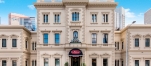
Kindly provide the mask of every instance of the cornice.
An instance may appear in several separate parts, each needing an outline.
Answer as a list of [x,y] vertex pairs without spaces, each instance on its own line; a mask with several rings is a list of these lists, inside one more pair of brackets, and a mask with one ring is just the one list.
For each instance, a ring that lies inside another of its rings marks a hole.
[[0,29],[22,29],[31,34],[31,32],[23,26],[13,25],[0,25]]
[[59,7],[63,8],[64,7],[63,3],[57,3],[59,2],[54,3],[50,3],[44,2],[46,3],[36,3],[33,5],[37,8],[46,8],[55,7],[53,8]]
[[117,5],[117,3],[113,2],[89,2],[88,5],[88,7],[111,7],[115,8]]

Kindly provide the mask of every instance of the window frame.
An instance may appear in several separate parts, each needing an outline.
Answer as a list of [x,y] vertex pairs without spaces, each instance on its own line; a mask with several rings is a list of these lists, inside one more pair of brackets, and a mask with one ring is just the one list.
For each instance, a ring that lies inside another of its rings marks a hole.
[[[2,48],[6,48],[7,46],[7,39],[6,38],[2,38]],[[5,43],[4,41],[5,39]]]
[[[139,42],[140,38],[135,38],[134,41],[134,46],[136,47],[140,47],[139,46],[140,40]],[[138,46],[137,45],[136,43],[138,43]],[[137,40],[139,41],[136,41]]]
[[[12,66],[17,66],[17,60],[12,60]],[[16,65],[14,65],[14,62],[15,62]],[[14,62],[13,62],[14,61]]]
[[136,61],[138,61],[138,66],[140,66],[139,60],[134,60],[134,66],[136,66]]
[[[55,44],[61,44],[60,43],[60,33],[55,33],[54,37],[55,36]],[[56,36],[57,34],[58,36],[57,38]],[[58,43],[57,42],[58,39]]]
[[[48,39],[49,41],[49,34],[47,33],[43,33],[43,42],[44,44],[48,44],[49,43]],[[45,42],[46,40],[47,38],[47,42]],[[44,36],[47,35],[47,37]]]
[[92,58],[91,61],[92,66],[93,66],[93,59],[95,59],[96,63],[95,62],[96,65],[94,66],[97,66],[97,58]]
[[106,59],[107,60],[106,65],[107,63],[107,66],[109,65],[108,62],[108,58],[103,58],[103,63],[102,61],[103,65],[104,66],[104,59]]
[[60,58],[55,58],[55,66],[56,66],[56,59],[58,59],[59,61],[59,66],[60,66],[60,62]]
[[149,61],[149,65],[147,66],[150,66],[150,60],[145,60],[145,66],[146,66],[146,61]]
[[73,22],[80,21],[79,19],[80,17],[80,12],[75,11],[73,12],[72,13],[72,20]]
[[[108,43],[109,36],[108,38],[109,34],[107,33],[103,33],[103,44],[108,44],[109,42]],[[106,37],[107,42],[105,42],[105,35],[107,35],[107,39]]]
[[[97,33],[93,33],[91,34],[92,38],[91,41],[92,39],[92,44],[97,44]],[[93,43],[93,38],[95,41]]]
[[[17,39],[14,39],[13,37],[12,42],[12,47],[14,47],[12,48],[17,47]],[[15,46],[14,45],[14,41],[13,40],[15,40]]]
[[[150,38],[149,38],[145,38],[145,47],[148,47],[150,47],[150,40],[151,41]],[[147,45],[147,39],[149,40],[148,42],[148,46]]]
[[5,61],[7,66],[7,60],[4,60],[0,61],[2,62],[2,66],[5,66],[5,65],[3,65],[3,62]]

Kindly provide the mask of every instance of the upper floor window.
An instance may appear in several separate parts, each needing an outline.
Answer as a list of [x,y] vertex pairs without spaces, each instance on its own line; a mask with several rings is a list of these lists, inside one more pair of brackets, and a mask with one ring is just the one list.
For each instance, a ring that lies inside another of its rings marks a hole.
[[150,38],[146,38],[145,41],[145,47],[150,47]]
[[49,66],[49,63],[48,60],[49,62],[48,58],[44,58],[44,66]]
[[105,23],[108,22],[108,14],[103,14],[103,20]]
[[108,34],[105,33],[103,39],[103,43],[108,43]]
[[48,44],[48,34],[46,33],[44,34],[43,35],[43,42],[44,44]]
[[73,33],[73,38],[78,38],[78,33],[79,32],[75,31]]
[[103,62],[103,66],[108,66],[108,59],[105,59],[104,57]]
[[135,47],[139,47],[139,38],[135,38]]
[[12,39],[12,47],[17,47],[17,39]]
[[60,14],[56,14],[54,15],[55,19],[55,23],[59,23],[60,21]]
[[145,60],[145,66],[150,66],[150,60]]
[[139,60],[135,60],[135,66],[139,66]]
[[26,59],[25,64],[25,66],[28,66],[28,61]]
[[122,50],[124,46],[124,42],[122,42]]
[[92,33],[92,43],[97,43],[97,34],[96,33]]
[[7,66],[7,61],[6,60],[2,60],[2,66]]
[[17,64],[16,60],[12,60],[12,66],[17,66]]
[[92,20],[93,22],[97,22],[97,14],[92,14]]
[[32,50],[36,50],[36,42],[33,42],[32,45]]
[[6,39],[2,39],[2,47],[6,47]]
[[26,39],[25,44],[26,50],[28,47],[28,41]]
[[60,42],[60,35],[61,34],[57,33],[55,35],[55,44],[59,44]]
[[55,66],[60,66],[60,60],[59,59],[55,59]]
[[95,62],[97,62],[95,58],[93,59],[92,60],[92,66],[97,66],[97,63]]
[[72,21],[79,21],[79,12],[73,12],[72,15]]
[[48,14],[43,14],[43,17],[44,23],[48,23]]
[[36,66],[36,60],[32,60],[32,66]]

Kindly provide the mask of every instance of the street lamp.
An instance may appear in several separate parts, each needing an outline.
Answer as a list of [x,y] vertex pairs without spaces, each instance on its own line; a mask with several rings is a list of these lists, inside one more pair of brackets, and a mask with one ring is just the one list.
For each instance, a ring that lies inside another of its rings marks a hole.
[[126,36],[127,37],[126,40],[126,66],[128,66],[128,57],[129,59],[128,52],[128,46],[129,48],[128,39],[128,29],[131,25],[135,23],[137,21],[134,21],[128,26]]

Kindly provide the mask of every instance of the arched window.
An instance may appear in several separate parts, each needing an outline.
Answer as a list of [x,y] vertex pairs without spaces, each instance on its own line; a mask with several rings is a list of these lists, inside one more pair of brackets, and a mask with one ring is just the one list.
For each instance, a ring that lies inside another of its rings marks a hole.
[[78,33],[79,32],[75,31],[73,33],[73,38],[78,38]]

